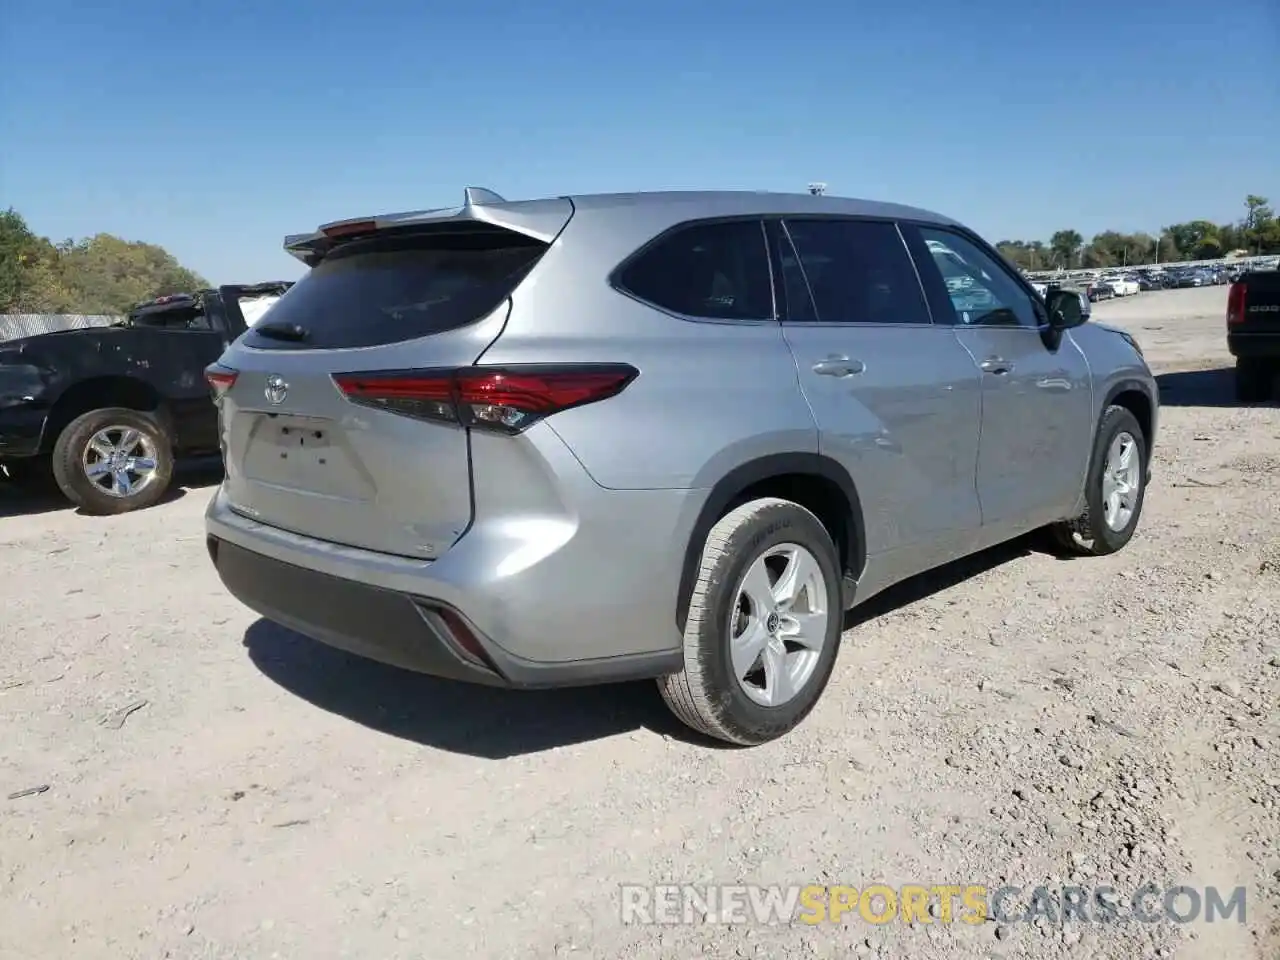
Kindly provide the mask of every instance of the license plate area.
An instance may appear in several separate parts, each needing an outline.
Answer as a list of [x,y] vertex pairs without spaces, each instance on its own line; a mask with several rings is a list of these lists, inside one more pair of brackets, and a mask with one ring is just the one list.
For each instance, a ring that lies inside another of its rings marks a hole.
[[260,414],[252,428],[244,458],[243,472],[247,480],[282,490],[360,501],[371,499],[374,493],[373,481],[361,467],[349,444],[332,420],[283,414]]

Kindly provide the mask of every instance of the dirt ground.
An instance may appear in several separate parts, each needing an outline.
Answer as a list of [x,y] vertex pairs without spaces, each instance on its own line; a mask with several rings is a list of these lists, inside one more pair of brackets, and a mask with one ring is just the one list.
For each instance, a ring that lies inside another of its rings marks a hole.
[[[0,958],[224,958],[695,957],[1062,957],[1275,960],[1280,942],[1280,408],[1234,405],[1223,334],[1225,288],[1151,293],[1096,307],[1095,318],[1136,332],[1163,381],[1164,409],[1151,489],[1138,537],[1113,558],[1061,561],[1019,542],[908,583],[853,614],[830,690],[805,726],[778,743],[736,751],[692,740],[667,716],[651,684],[520,695],[447,684],[351,658],[263,622],[224,593],[205,555],[201,518],[214,481],[200,476],[173,502],[132,516],[93,520],[59,505],[0,498]],[[621,922],[620,883],[1108,885],[1126,895],[1144,882],[1246,889],[1246,924],[867,923],[855,913],[839,925],[692,924],[657,927]]]

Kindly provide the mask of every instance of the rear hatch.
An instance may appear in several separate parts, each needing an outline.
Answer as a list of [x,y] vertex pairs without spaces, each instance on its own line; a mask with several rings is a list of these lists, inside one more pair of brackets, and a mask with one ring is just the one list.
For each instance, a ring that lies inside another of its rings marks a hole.
[[1280,270],[1247,272],[1231,286],[1228,298],[1228,324],[1231,333],[1247,335],[1259,334],[1280,335]]
[[226,496],[233,510],[265,524],[334,543],[427,560],[450,548],[473,519],[468,430],[462,426],[416,418],[349,401],[333,380],[339,374],[448,369],[473,364],[503,330],[514,291],[572,215],[571,202],[558,200],[490,205],[338,225],[302,241],[290,237],[290,251],[315,266],[211,368],[211,380],[220,394]]

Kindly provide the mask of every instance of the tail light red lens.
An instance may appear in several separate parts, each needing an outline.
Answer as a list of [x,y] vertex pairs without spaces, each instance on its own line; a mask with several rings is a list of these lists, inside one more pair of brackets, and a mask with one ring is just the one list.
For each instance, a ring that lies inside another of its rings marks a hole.
[[1246,294],[1246,285],[1242,282],[1238,281],[1231,284],[1228,295],[1226,321],[1228,326],[1239,324],[1244,321]]
[[635,368],[624,364],[570,364],[493,367],[470,367],[447,370],[398,371],[339,374],[332,376],[336,386],[351,402],[423,420],[456,423],[463,426],[515,434],[554,413],[617,396],[639,374]]
[[238,376],[237,371],[216,364],[207,368],[205,372],[205,378],[211,389],[215,401],[220,400],[235,383]]
[[377,229],[377,221],[355,221],[335,224],[321,228],[321,233],[330,238],[342,238],[374,233]]

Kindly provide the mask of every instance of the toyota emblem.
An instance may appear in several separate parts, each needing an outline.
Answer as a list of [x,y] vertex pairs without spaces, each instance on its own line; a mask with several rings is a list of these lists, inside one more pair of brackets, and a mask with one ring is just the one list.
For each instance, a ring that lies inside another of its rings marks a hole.
[[267,378],[264,391],[266,399],[273,405],[279,405],[286,399],[288,388],[287,382],[280,375],[272,375]]

